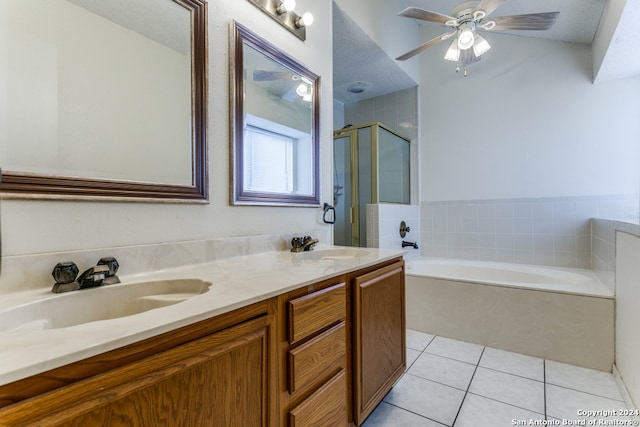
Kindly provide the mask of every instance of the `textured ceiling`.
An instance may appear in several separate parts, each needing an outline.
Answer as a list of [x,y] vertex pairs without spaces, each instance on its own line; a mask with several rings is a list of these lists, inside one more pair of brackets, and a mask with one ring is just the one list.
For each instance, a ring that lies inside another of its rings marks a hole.
[[[334,97],[343,102],[351,102],[403,89],[415,85],[409,82],[410,78],[365,34],[334,4]],[[609,0],[507,0],[491,16],[502,16],[543,12],[559,11],[560,15],[554,26],[548,31],[504,31],[507,34],[591,45]],[[640,75],[640,0],[624,0],[625,4],[624,11],[616,26],[615,34],[607,52],[597,81]],[[401,0],[405,7],[412,6],[444,14],[450,14],[452,9],[462,0]],[[372,89],[358,95],[349,94],[345,89],[351,83],[360,80],[366,81]],[[434,29],[442,28],[443,32],[447,32],[447,27],[415,20],[406,19],[414,25],[424,25]],[[363,64],[372,64],[378,62],[382,64],[378,69],[374,67],[364,67]],[[385,58],[373,58],[376,54]]]
[[[334,99],[347,103],[369,98],[393,92],[415,86],[417,84],[405,73],[399,68],[395,61],[391,58],[366,35],[355,22],[334,3],[333,12],[333,77]],[[366,84],[365,92],[358,94],[350,93],[347,89],[350,85],[357,82]]]

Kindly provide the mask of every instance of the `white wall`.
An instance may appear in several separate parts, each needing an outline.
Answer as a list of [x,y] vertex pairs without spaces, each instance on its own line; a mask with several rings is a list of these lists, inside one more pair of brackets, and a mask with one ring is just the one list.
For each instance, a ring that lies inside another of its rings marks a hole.
[[640,266],[637,261],[640,254],[640,237],[622,232],[616,232],[616,365],[628,392],[635,405],[640,405],[640,363],[640,342],[638,338],[638,326],[640,322],[640,287],[638,283],[640,275]]
[[323,227],[321,220],[322,212],[320,208],[254,207],[237,207],[229,205],[229,41],[229,23],[234,19],[296,58],[321,77],[321,166],[322,170],[321,201],[331,202],[331,174],[332,117],[331,2],[298,0],[298,10],[313,12],[316,21],[307,31],[307,42],[302,42],[247,1],[218,2],[209,0],[209,77],[209,204],[203,205],[57,201],[15,200],[2,200],[2,256],[188,240],[245,235],[293,232]]
[[596,33],[592,44],[593,50],[593,69],[594,81],[598,78],[601,69],[604,64],[607,52],[613,42],[613,38],[627,1],[625,0],[609,0],[606,4]]
[[[577,196],[608,194],[638,194],[640,179],[640,97],[640,77],[608,82],[595,86],[591,82],[591,60],[590,46],[495,34],[485,35],[493,47],[478,64],[470,66],[467,78],[455,72],[455,63],[443,60],[446,44],[435,46],[419,56],[421,70],[421,201]],[[423,28],[423,39],[429,39],[438,34]]]

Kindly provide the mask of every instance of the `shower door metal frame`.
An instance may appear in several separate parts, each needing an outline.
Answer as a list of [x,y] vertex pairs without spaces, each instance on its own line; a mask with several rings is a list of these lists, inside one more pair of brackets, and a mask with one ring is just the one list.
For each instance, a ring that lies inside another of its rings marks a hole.
[[333,136],[334,140],[348,137],[350,142],[350,160],[351,176],[350,180],[351,196],[350,219],[352,234],[352,246],[360,246],[360,224],[359,187],[358,180],[353,178],[359,176],[358,155],[358,130],[369,127],[372,129],[371,136],[371,203],[376,205],[379,201],[378,168],[378,155],[379,129],[381,128],[389,132],[410,144],[411,140],[379,122],[371,122],[334,131]]

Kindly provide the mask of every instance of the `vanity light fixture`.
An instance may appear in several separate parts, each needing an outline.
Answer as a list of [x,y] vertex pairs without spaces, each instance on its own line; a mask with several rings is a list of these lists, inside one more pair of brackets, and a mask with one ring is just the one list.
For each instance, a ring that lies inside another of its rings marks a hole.
[[296,0],[248,0],[253,4],[275,20],[303,41],[306,41],[306,27],[312,25],[313,21],[313,14],[306,12],[300,16],[294,11],[296,4]]
[[292,12],[295,8],[296,4],[295,0],[284,0],[280,2],[276,8],[276,12],[281,15],[288,12]]
[[300,17],[296,20],[295,25],[299,28],[303,27],[307,27],[313,24],[314,19],[312,14],[308,12],[306,12]]

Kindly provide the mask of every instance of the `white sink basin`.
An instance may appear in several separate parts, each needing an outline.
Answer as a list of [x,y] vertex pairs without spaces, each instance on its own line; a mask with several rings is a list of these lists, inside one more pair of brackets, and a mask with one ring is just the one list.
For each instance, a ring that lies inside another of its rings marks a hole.
[[105,285],[100,287],[53,295],[47,298],[5,310],[0,312],[0,332],[65,328],[90,322],[118,318],[133,315],[184,301],[189,298],[207,292],[212,283],[196,279],[182,279],[178,280],[155,281],[127,284]]
[[342,248],[330,248],[326,249],[321,249],[298,253],[297,256],[304,259],[313,260],[348,260],[363,256],[369,253],[368,251],[360,249]]

